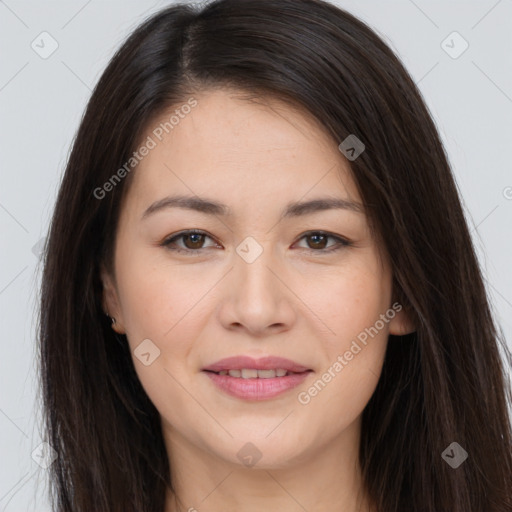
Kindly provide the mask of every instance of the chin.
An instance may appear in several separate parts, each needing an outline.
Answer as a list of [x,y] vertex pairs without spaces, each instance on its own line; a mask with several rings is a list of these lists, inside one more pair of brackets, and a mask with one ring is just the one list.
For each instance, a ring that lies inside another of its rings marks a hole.
[[[272,433],[269,438],[247,435],[236,435],[234,440],[227,447],[228,451],[219,452],[217,447],[213,450],[220,457],[227,461],[249,469],[256,469],[275,470],[289,468],[301,463],[307,456],[306,452],[310,452],[312,448],[304,450],[305,446],[299,440],[289,436],[283,431],[281,436],[271,439]],[[266,432],[271,430],[265,429]]]

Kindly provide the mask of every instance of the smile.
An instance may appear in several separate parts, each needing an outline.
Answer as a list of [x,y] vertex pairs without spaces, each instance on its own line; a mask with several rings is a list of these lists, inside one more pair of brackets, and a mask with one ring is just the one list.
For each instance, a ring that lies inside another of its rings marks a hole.
[[232,377],[240,377],[245,379],[254,378],[258,378],[265,379],[279,377],[284,377],[284,376],[293,374],[296,372],[291,372],[284,369],[270,369],[266,370],[250,369],[235,369],[231,370],[224,370],[217,372],[213,372],[219,375],[228,375]]
[[308,376],[313,370],[308,370],[296,373],[282,369],[270,370],[241,369],[239,370],[223,370],[218,372],[208,371],[203,371],[218,390],[233,397],[244,400],[257,401],[268,400],[283,394],[288,391],[300,385]]
[[278,396],[300,385],[313,370],[299,363],[286,358],[270,355],[256,359],[248,355],[239,355],[222,359],[202,368],[202,372],[207,376],[217,389],[223,393],[239,399],[257,401],[270,399]]

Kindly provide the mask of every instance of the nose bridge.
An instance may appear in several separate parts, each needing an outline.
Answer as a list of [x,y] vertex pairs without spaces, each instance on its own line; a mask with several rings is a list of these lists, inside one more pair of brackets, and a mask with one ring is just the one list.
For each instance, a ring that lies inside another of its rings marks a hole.
[[[235,279],[246,289],[252,293],[266,293],[271,294],[275,288],[275,283],[272,282],[276,280],[273,272],[276,272],[275,268],[277,263],[275,255],[269,239],[265,241],[256,239],[256,238],[248,235],[236,248],[235,271]],[[271,273],[270,269],[274,270]]]
[[263,333],[269,328],[278,326],[283,329],[289,329],[294,320],[294,309],[289,302],[290,297],[287,296],[286,288],[275,275],[280,273],[279,259],[275,253],[271,239],[267,238],[265,242],[261,243],[254,237],[247,237],[236,248],[233,271],[231,277],[230,289],[228,295],[229,299],[223,304],[221,315],[226,326],[235,324],[243,327],[253,334]]

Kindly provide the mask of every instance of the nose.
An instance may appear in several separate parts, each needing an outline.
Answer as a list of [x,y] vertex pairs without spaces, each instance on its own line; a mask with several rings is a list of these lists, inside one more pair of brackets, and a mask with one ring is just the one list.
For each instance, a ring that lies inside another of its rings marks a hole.
[[284,267],[272,253],[271,248],[262,248],[262,252],[254,259],[245,257],[243,251],[237,252],[234,256],[234,265],[224,285],[226,291],[223,295],[222,303],[220,307],[220,320],[226,329],[245,331],[255,337],[262,337],[289,330],[293,325],[297,317],[292,284],[290,278]]

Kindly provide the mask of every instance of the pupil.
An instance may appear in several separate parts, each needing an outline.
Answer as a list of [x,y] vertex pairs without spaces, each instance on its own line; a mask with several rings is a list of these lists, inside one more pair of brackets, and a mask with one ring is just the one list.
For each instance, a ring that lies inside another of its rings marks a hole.
[[[193,233],[194,234],[185,235],[186,237],[191,238],[192,238],[192,243],[193,247],[190,248],[199,248],[195,246],[198,242],[200,243],[202,235],[201,234]],[[194,238],[197,237],[198,237],[198,239]],[[188,244],[187,245],[188,247]]]
[[[321,238],[320,244],[322,244],[322,242],[325,242],[325,235],[311,235],[311,238],[316,239]],[[317,241],[312,242],[318,247],[318,245]],[[322,246],[323,248],[323,245]]]

